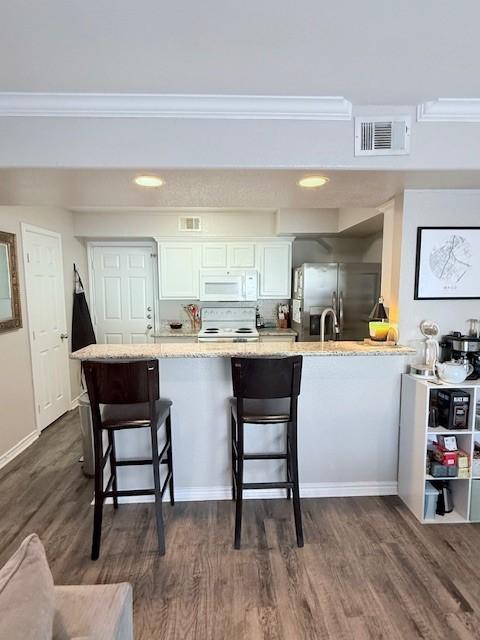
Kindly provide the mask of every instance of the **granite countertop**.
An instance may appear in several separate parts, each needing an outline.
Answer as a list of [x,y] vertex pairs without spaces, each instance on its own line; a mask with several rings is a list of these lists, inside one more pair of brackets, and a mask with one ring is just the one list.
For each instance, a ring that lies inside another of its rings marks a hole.
[[[169,337],[196,337],[198,334],[198,330],[183,326],[181,329],[176,330],[172,329],[168,326],[164,326],[149,335],[154,338]],[[290,328],[284,329],[273,327],[271,328],[262,328],[258,330],[260,335],[268,336],[283,335],[297,336],[297,332]]]
[[270,328],[259,328],[258,331],[260,335],[269,336],[282,335],[286,335],[297,336],[297,332],[290,328],[282,328],[272,327]]
[[311,343],[307,342],[274,342],[264,343],[260,342],[240,343],[192,343],[184,344],[180,343],[154,344],[98,344],[89,346],[71,354],[71,358],[80,360],[95,359],[119,359],[180,358],[199,358],[244,356],[255,357],[268,357],[298,355],[315,357],[322,356],[406,356],[414,354],[416,350],[402,346],[372,346],[361,342],[346,341],[342,342]]
[[184,326],[180,329],[172,329],[168,326],[164,326],[153,332],[149,335],[153,338],[168,337],[196,337],[198,334],[198,329],[194,329],[189,326]]

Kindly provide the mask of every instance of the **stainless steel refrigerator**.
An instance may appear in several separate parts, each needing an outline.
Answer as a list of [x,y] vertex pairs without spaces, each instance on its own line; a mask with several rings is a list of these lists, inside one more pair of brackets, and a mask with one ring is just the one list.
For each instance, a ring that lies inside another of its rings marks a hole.
[[[368,336],[368,317],[380,294],[381,270],[381,263],[305,263],[293,271],[292,327],[298,334],[298,341],[320,341],[320,316],[325,307],[333,307],[336,312],[340,328],[339,340],[360,340]],[[335,339],[331,315],[328,315],[325,329],[325,339]]]

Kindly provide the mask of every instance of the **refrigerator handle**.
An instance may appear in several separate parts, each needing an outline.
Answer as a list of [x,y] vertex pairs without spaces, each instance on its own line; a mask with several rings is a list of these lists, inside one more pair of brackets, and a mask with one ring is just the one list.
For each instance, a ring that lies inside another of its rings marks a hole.
[[337,293],[338,292],[334,291],[332,293],[332,307],[336,313],[338,312],[337,305]]
[[339,322],[340,334],[344,333],[343,332],[343,322],[344,318],[343,309],[343,292],[340,292],[339,297]]

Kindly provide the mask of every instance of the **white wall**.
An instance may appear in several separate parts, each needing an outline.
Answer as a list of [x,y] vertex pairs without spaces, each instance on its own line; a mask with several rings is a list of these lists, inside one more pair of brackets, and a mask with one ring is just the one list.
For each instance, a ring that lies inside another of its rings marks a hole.
[[[34,400],[25,293],[25,281],[23,265],[21,230],[20,225],[24,222],[61,233],[64,263],[65,297],[67,316],[67,327],[70,335],[72,307],[73,283],[72,262],[76,263],[77,267],[86,278],[86,252],[84,246],[73,235],[73,215],[64,209],[25,207],[0,207],[0,230],[16,234],[23,324],[23,328],[0,334],[1,371],[0,376],[0,464],[3,456],[23,439],[35,430]],[[70,361],[70,381],[72,398],[77,397],[80,392],[78,363]]]
[[364,249],[362,257],[362,262],[381,262],[382,258],[383,240],[383,231],[374,234],[361,239],[364,240]]
[[324,237],[317,240],[297,238],[293,243],[292,262],[293,268],[307,262],[380,262],[382,258],[382,234],[375,234],[375,235],[359,238]]
[[419,191],[405,191],[403,209],[403,228],[401,236],[401,255],[398,302],[399,308],[399,326],[401,343],[406,343],[411,340],[420,339],[419,324],[424,318],[438,321],[442,335],[453,330],[465,331],[467,318],[480,318],[480,300],[414,300],[414,286],[417,226],[480,226],[480,190],[437,190]]
[[478,141],[480,137],[480,123],[417,123],[413,106],[367,106],[355,108],[354,115],[392,115],[400,113],[411,116],[411,154],[403,156],[354,157],[354,130],[352,121],[222,120],[159,118],[26,118],[0,117],[0,167],[50,167],[59,165],[59,157],[63,167],[94,168],[173,168],[298,168],[313,169],[346,168],[387,170],[392,169],[479,169]]
[[[275,236],[275,211],[224,211],[220,212],[192,210],[186,211],[160,211],[152,213],[128,210],[101,212],[74,212],[73,216],[74,222],[75,235],[80,237],[97,238],[148,238],[161,236],[170,237],[177,237],[185,239],[204,237],[262,237]],[[190,233],[178,231],[178,219],[179,215],[191,215],[200,216],[202,220],[202,231]]]
[[338,229],[338,210],[329,208],[319,208],[315,209],[278,209],[276,216],[276,234],[281,235],[314,234],[322,235],[321,234],[337,233]]
[[338,211],[338,231],[342,232],[347,229],[378,215],[378,210],[370,208],[340,208]]
[[[375,495],[396,493],[399,416],[399,385],[405,359],[401,357],[304,357],[301,393],[299,399],[299,464],[301,488],[303,496]],[[172,399],[173,451],[177,500],[230,499],[231,483],[229,444],[230,421],[228,400],[232,392],[229,358],[168,358],[160,361],[161,393]],[[284,449],[284,425],[273,425],[266,430],[251,424],[245,429],[246,449],[250,451],[268,451]],[[117,453],[121,457],[145,457],[149,449],[148,434],[126,430],[118,433]],[[268,464],[251,461],[245,468],[246,481],[275,481],[285,476],[285,465],[273,461]],[[144,486],[152,472],[148,467],[123,467],[119,473],[119,484],[122,489]],[[260,497],[261,492],[255,492],[255,497]]]
[[[191,303],[191,300],[179,301],[181,300],[159,300],[159,321],[156,328],[164,327],[170,322],[174,320],[178,320],[183,323],[184,327],[190,327],[190,320],[184,310],[184,306]],[[271,299],[267,300],[258,300],[258,302],[232,303],[227,302],[223,303],[213,303],[205,302],[201,303],[195,302],[200,308],[204,306],[209,307],[225,307],[232,306],[259,307],[260,316],[266,321],[276,321],[278,316],[277,312],[279,303],[288,303],[289,300],[280,299],[276,300]]]

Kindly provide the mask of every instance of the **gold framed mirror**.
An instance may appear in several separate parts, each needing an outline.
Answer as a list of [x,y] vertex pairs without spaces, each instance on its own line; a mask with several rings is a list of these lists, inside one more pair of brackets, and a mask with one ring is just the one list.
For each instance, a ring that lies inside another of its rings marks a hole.
[[0,332],[6,331],[22,327],[19,286],[18,279],[18,271],[16,247],[16,238],[15,234],[0,231]]

